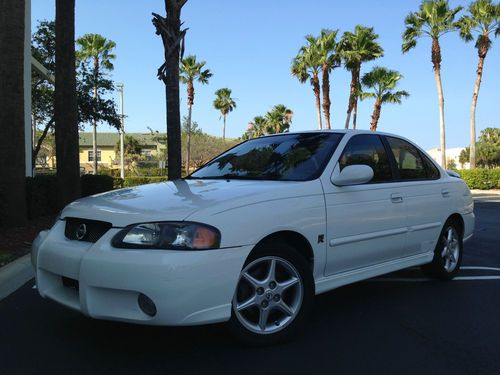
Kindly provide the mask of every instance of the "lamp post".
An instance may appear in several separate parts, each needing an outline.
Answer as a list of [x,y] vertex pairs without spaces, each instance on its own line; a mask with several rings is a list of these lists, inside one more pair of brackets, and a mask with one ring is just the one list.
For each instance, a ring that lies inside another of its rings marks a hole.
[[124,86],[122,83],[118,83],[120,84],[117,84],[117,88],[120,92],[120,108],[121,112],[120,117],[121,121],[120,132],[120,176],[122,179],[125,177],[124,168],[124,110],[123,112],[124,105],[123,100]]

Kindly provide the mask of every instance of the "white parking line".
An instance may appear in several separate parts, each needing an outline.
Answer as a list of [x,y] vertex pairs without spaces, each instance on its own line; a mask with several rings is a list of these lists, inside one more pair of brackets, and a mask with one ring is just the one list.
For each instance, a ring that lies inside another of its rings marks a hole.
[[[373,278],[375,279],[365,280],[368,282],[426,282],[435,281],[434,279],[426,278]],[[488,275],[484,276],[458,276],[450,281],[466,281],[487,280],[500,280],[500,276],[491,276]]]
[[459,268],[463,269],[474,270],[489,270],[500,271],[500,268],[493,267],[475,266],[462,266]]

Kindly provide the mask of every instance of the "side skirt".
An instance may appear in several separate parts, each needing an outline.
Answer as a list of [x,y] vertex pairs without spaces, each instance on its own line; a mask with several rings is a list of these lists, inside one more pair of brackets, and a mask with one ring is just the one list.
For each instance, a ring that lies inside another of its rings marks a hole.
[[338,287],[356,282],[378,276],[403,269],[428,263],[432,261],[434,252],[427,253],[414,255],[400,259],[390,261],[379,264],[373,265],[359,269],[352,270],[332,275],[327,277],[323,277],[316,279],[315,283],[317,295],[328,291]]

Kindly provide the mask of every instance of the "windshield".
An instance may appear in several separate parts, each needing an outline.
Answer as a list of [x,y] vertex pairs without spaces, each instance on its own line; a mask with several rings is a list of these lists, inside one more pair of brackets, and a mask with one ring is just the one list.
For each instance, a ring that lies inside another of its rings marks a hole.
[[206,179],[240,179],[306,181],[319,177],[325,167],[343,135],[339,133],[298,133],[264,137],[243,142],[214,159],[187,178]]

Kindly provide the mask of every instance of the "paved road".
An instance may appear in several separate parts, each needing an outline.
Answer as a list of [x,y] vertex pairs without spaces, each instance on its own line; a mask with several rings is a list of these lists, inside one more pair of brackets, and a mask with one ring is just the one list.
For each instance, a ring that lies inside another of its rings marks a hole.
[[[340,374],[500,374],[500,271],[474,268],[461,271],[462,280],[444,283],[425,280],[419,270],[410,270],[340,288],[318,297],[309,329],[292,343],[269,348],[246,348],[235,343],[223,325],[182,328],[164,328],[137,326],[92,320],[40,298],[30,282],[0,303],[0,374],[33,373],[152,373],[172,374],[201,373],[315,374],[321,372]],[[476,237],[466,245],[465,266],[500,268],[500,198],[476,200],[477,230]]]

